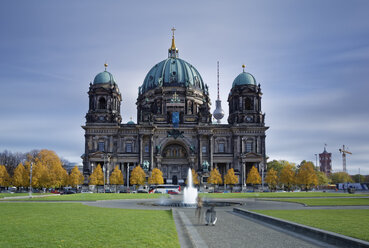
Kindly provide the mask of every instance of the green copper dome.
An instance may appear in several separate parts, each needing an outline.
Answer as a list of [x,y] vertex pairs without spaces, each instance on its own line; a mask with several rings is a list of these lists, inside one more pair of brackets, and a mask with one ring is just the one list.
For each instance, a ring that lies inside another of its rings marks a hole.
[[232,87],[234,87],[238,85],[256,85],[256,81],[254,77],[254,76],[249,73],[245,72],[242,72],[235,78],[233,82]]
[[114,84],[115,82],[115,81],[112,74],[111,73],[107,71],[104,71],[100,73],[95,76],[94,80],[94,84],[98,84],[107,83]]
[[170,57],[155,65],[147,74],[141,87],[140,88],[140,95],[148,91],[148,90],[163,86],[180,86],[187,87],[191,86],[202,90],[206,90],[201,76],[194,66],[183,60],[175,57]]

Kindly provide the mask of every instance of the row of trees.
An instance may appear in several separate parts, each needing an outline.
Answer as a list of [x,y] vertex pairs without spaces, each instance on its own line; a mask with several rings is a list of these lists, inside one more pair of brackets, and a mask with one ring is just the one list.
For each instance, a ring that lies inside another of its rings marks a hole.
[[13,170],[11,174],[7,171],[6,166],[2,165],[0,167],[0,186],[9,187],[7,186],[24,187],[30,187],[31,162],[32,164],[32,188],[60,188],[64,186],[70,186],[74,187],[83,183],[84,178],[76,165],[69,175],[63,167],[61,161],[54,151],[44,149],[36,152],[27,154],[24,163],[19,163]]
[[[0,152],[0,165],[4,165],[6,169],[10,176],[14,176],[13,175],[15,169],[20,163],[25,164],[29,157],[35,157],[41,151],[39,150],[33,150],[29,152],[24,153],[22,152],[13,152],[6,150],[2,151],[4,152]],[[65,166],[69,164],[69,161],[63,158],[60,158],[63,167],[65,168]]]
[[[146,175],[144,171],[140,165],[134,167],[130,175],[130,185],[144,185],[146,182]],[[102,169],[99,163],[90,176],[89,185],[104,185],[104,177]],[[150,176],[147,181],[148,184],[153,185],[163,184],[164,182],[163,175],[159,168],[154,168]],[[122,173],[117,165],[110,176],[110,184],[115,185],[124,184],[124,181]],[[208,179],[208,183],[216,185],[223,183],[223,180],[217,168],[215,168],[210,172],[210,176]],[[235,174],[233,169],[230,169],[224,179],[224,183],[227,184],[233,185],[238,183],[238,178]],[[192,171],[193,185],[199,185],[199,177],[196,171],[193,168]]]
[[[265,181],[269,186],[270,189],[275,189],[278,187],[285,187],[288,191],[297,186],[307,191],[313,187],[317,186],[340,183],[354,182],[350,175],[345,172],[340,172],[332,173],[329,178],[323,172],[319,171],[319,168],[314,166],[313,162],[307,161],[303,161],[297,166],[293,163],[283,160],[273,160],[267,164],[268,168],[267,175]],[[366,179],[363,178],[362,182]]]

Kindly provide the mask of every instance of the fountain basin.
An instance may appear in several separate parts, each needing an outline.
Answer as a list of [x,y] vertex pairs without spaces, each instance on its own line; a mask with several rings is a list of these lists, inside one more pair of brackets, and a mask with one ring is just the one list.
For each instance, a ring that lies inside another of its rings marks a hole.
[[[157,203],[151,204],[154,206],[161,206],[172,207],[191,208],[196,208],[197,206],[196,202],[195,204],[186,203],[179,201],[166,201],[168,202]],[[203,203],[203,207],[212,207],[210,206],[219,207],[228,207],[237,205],[241,205],[243,204],[239,202],[227,201],[204,201]]]

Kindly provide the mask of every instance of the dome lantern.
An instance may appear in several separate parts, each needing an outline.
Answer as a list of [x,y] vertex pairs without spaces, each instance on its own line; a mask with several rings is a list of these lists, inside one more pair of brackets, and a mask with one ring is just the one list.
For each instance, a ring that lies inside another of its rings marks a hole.
[[171,46],[168,50],[168,58],[178,58],[178,50],[175,45],[175,38],[174,33],[176,29],[174,27],[170,30],[172,30],[172,42]]

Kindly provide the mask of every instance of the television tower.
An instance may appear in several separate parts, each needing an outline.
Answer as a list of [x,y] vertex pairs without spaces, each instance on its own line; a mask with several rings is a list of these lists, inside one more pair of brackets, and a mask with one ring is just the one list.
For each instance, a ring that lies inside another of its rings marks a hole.
[[221,122],[221,120],[224,116],[224,112],[221,106],[221,101],[219,95],[219,60],[217,63],[217,93],[216,108],[213,113],[214,118],[216,119],[218,124],[222,123]]

